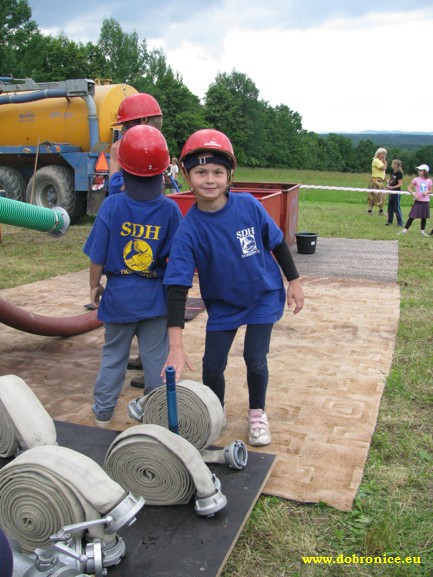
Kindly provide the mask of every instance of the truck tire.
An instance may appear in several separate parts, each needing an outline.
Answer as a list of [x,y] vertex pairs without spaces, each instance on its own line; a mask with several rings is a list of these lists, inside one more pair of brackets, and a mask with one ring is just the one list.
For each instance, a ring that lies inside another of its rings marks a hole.
[[25,201],[26,187],[26,181],[20,172],[14,168],[6,166],[0,166],[0,191],[4,192],[7,198],[23,202]]
[[66,210],[73,224],[81,217],[82,205],[81,195],[75,192],[73,173],[68,167],[51,165],[40,168],[30,180],[27,186],[26,195],[27,202],[37,206],[48,208],[60,207]]

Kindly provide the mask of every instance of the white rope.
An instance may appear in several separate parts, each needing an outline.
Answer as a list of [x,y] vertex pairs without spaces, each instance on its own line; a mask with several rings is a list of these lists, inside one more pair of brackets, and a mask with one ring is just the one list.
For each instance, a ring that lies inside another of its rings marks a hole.
[[303,184],[299,186],[302,188],[310,189],[329,190],[352,191],[358,192],[377,193],[395,194],[410,195],[410,192],[406,191],[397,191],[385,189],[373,189],[365,188],[347,187],[331,186],[317,185]]

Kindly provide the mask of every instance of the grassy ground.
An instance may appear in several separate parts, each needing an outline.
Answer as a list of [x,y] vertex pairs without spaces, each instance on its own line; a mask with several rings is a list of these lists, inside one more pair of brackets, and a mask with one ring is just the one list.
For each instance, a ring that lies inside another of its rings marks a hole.
[[[366,216],[366,193],[331,191],[309,191],[304,189],[300,192],[299,229],[317,231],[321,236],[397,240],[399,244],[399,282],[401,290],[401,315],[393,364],[387,383],[361,486],[351,512],[340,512],[323,504],[307,505],[265,496],[260,498],[225,567],[222,577],[340,577],[431,577],[433,573],[433,426],[432,422],[433,392],[433,300],[433,239],[422,238],[419,232],[419,221],[415,221],[407,236],[397,237],[397,226],[384,227],[385,218]],[[3,241],[0,245],[1,273],[0,288],[10,287],[86,268],[88,263],[81,250],[92,223],[88,221],[72,227],[62,239],[50,239],[45,234],[3,225]],[[287,182],[333,186],[366,187],[370,176],[317,172],[238,169],[237,180]],[[305,563],[302,556],[339,556],[372,556],[383,561],[385,555],[416,558],[412,564],[370,563],[323,564]],[[403,197],[403,217],[407,217],[411,198]]]

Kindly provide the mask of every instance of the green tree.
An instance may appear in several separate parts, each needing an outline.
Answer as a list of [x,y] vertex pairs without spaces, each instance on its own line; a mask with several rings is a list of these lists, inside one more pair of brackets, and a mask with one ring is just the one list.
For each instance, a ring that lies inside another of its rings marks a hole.
[[257,163],[260,152],[259,141],[255,128],[263,126],[263,105],[258,102],[259,92],[253,81],[244,74],[233,70],[231,74],[218,74],[213,84],[211,84],[206,94],[204,107],[206,120],[212,127],[225,133],[230,139],[235,149],[239,164],[247,165]]
[[70,40],[62,33],[55,37],[46,36],[39,52],[39,57],[40,61],[38,65],[39,71],[37,75],[39,81],[54,81],[85,77],[94,78],[104,73],[104,62],[100,53],[97,59],[97,48],[90,44],[85,45]]
[[0,4],[0,74],[18,77],[17,65],[26,54],[29,44],[34,36],[38,31],[36,22],[31,19],[32,14],[27,0],[3,0]]
[[277,167],[302,168],[304,160],[302,153],[302,146],[301,142],[303,135],[301,116],[285,105],[281,104],[274,108],[267,106],[264,117],[266,125],[266,135],[265,142],[261,142],[263,149],[267,152],[266,159],[266,166]]
[[114,19],[108,18],[103,20],[101,27],[98,43],[98,47],[106,60],[106,75],[112,79],[114,83],[127,83],[135,86],[139,81],[145,72],[148,53],[146,39],[140,42],[137,33],[133,32],[129,34],[124,32],[119,23]]
[[149,52],[144,76],[137,83],[136,88],[141,92],[147,92],[156,98],[160,106],[164,116],[163,132],[168,144],[172,156],[178,156],[184,143],[191,133],[207,126],[199,98],[190,91],[183,82],[182,77],[171,68],[167,63],[166,57],[163,51],[155,49]]
[[358,171],[363,172],[371,172],[371,165],[374,154],[378,147],[374,142],[369,139],[365,140],[361,140],[356,148],[357,162],[357,167]]
[[344,136],[332,133],[330,133],[327,138],[329,144],[335,146],[338,151],[338,153],[335,159],[335,168],[331,169],[344,172],[352,172],[356,171],[357,160],[356,157],[356,152],[351,140]]
[[413,165],[407,167],[409,171],[413,174],[417,174],[416,166],[427,163],[431,168],[432,162],[427,160],[433,158],[433,148],[432,144],[427,146],[424,146],[414,151],[413,160]]

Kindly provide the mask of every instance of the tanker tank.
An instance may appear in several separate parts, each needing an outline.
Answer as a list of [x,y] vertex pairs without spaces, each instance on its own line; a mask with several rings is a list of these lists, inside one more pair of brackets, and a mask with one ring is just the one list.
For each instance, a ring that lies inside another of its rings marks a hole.
[[[67,143],[81,148],[83,152],[90,150],[90,135],[88,117],[88,108],[85,101],[81,98],[71,98],[61,97],[28,102],[5,104],[0,107],[0,117],[2,128],[0,132],[0,146],[34,146],[44,142]],[[111,144],[111,125],[116,121],[118,108],[123,99],[127,96],[137,93],[137,89],[125,84],[101,85],[96,84],[94,99],[96,106],[99,123],[99,141]]]

